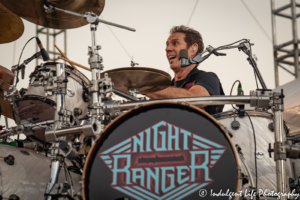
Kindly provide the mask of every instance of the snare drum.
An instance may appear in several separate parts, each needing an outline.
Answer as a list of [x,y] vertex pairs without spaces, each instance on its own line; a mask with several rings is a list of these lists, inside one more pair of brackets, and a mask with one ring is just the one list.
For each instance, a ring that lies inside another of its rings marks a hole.
[[[247,111],[252,121],[254,128],[256,136],[256,147],[257,145],[256,153],[254,151],[254,145],[253,132],[251,124],[249,119],[246,114],[242,119],[236,114],[232,112],[226,112],[218,114],[213,115],[217,120],[231,132],[233,136],[231,139],[233,143],[238,145],[241,147],[241,151],[246,162],[245,164],[241,164],[242,170],[248,177],[252,176],[254,183],[251,187],[255,187],[256,176],[255,175],[255,155],[256,155],[257,163],[258,191],[266,190],[271,191],[277,191],[276,172],[276,164],[274,160],[274,154],[272,153],[272,157],[269,157],[268,147],[269,149],[269,143],[274,146],[275,137],[273,127],[273,114],[267,112]],[[289,183],[288,178],[293,177],[290,162],[286,162],[287,183]],[[246,165],[250,170],[251,174],[247,174]]]
[[[36,86],[29,86],[28,90],[23,96],[17,103],[19,115],[21,120],[27,120],[33,123],[41,122],[48,120],[53,120],[56,109],[56,95],[47,96],[43,86],[40,86],[44,80],[47,73],[52,73],[53,76],[56,76],[56,66],[57,62],[49,62],[37,67],[36,67],[35,71],[30,75],[30,84]],[[66,109],[72,111],[76,108],[79,108],[83,111],[79,118],[81,118],[87,113],[88,109],[88,100],[84,98],[83,94],[84,92],[84,88],[90,84],[90,82],[87,77],[77,70],[65,64],[65,70],[68,78],[67,87],[67,93],[65,96],[65,105]],[[45,129],[35,130],[33,136],[40,140],[45,141],[45,137],[44,135]]]
[[[228,135],[215,119],[205,112],[193,106],[174,103],[155,103],[138,107],[129,111],[118,117],[106,127],[102,135],[97,140],[90,151],[85,164],[83,178],[83,195],[85,200],[102,199],[114,200],[123,198],[138,199],[170,200],[177,199],[199,199],[205,195],[205,199],[212,199],[211,191],[218,193],[222,191],[237,192],[241,187],[239,163],[236,151]],[[218,199],[228,199],[227,195]]]

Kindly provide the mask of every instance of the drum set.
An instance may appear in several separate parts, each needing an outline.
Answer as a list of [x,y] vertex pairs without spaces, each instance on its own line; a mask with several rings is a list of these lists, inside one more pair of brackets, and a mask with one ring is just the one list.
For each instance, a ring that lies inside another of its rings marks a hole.
[[[1,100],[2,114],[15,120],[17,126],[3,128],[0,134],[0,142],[11,146],[0,145],[1,151],[0,173],[1,199],[94,199],[198,199],[202,197],[209,199],[215,197],[241,199],[291,199],[296,197],[285,195],[299,193],[299,181],[295,163],[300,154],[300,146],[292,140],[287,140],[288,129],[283,122],[283,92],[277,93],[267,90],[254,60],[250,56],[248,60],[254,68],[263,88],[250,92],[250,95],[177,98],[157,100],[148,100],[137,96],[161,90],[169,86],[171,82],[170,75],[157,69],[138,67],[133,63],[131,67],[114,69],[103,72],[102,58],[99,54],[100,46],[96,44],[96,32],[98,23],[104,23],[133,31],[134,29],[102,20],[98,16],[104,8],[104,0],[96,0],[73,11],[66,10],[66,4],[53,4],[46,1],[36,1],[38,12],[25,12],[7,0],[0,0],[2,4],[15,14],[33,22],[52,28],[68,28],[89,23],[92,37],[92,46],[88,48],[90,70],[92,79],[90,80],[74,67],[59,62],[46,62],[36,67],[30,75],[30,81],[27,89],[17,90],[17,85],[19,72],[25,69],[25,65],[12,66],[12,72],[1,70],[9,80],[1,78],[6,88]],[[235,103],[239,107],[229,112],[216,114],[212,116],[196,106],[205,105],[223,105]],[[10,136],[26,134],[26,140],[10,141]],[[248,111],[244,110],[244,104],[249,104],[256,110]],[[68,27],[62,25],[67,23],[59,18],[61,13],[70,18],[62,18],[68,22]],[[113,100],[114,93],[128,101]],[[210,47],[206,50],[210,53],[217,53]],[[92,11],[80,14],[84,11]]]

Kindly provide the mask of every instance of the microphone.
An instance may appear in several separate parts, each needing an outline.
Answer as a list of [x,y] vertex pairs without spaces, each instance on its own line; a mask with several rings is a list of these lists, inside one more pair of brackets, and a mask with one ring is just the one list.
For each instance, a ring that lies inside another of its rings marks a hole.
[[206,58],[201,56],[200,54],[197,54],[195,57],[188,59],[188,51],[185,49],[181,49],[179,53],[179,57],[180,63],[181,68],[187,67],[193,64],[198,64],[204,61]]
[[50,60],[49,56],[47,52],[43,47],[43,45],[42,45],[40,40],[38,40],[40,39],[36,37],[36,40],[38,45],[40,49],[40,51],[44,61],[46,61]]
[[36,53],[31,57],[25,60],[24,63],[26,65],[34,59],[39,57],[41,54],[41,52],[38,52]]
[[188,51],[185,49],[181,49],[179,53],[179,57],[180,63],[181,68],[188,67],[190,64],[188,60]]

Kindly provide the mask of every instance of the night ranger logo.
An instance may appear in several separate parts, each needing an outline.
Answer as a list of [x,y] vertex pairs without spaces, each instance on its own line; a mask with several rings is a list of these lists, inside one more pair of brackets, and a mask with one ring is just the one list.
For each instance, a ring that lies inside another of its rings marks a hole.
[[112,175],[111,187],[135,199],[146,199],[165,200],[182,199],[186,197],[213,182],[209,175],[210,170],[226,150],[226,147],[204,138],[198,135],[161,120],[160,122],[148,128],[104,151],[98,154],[111,171]]

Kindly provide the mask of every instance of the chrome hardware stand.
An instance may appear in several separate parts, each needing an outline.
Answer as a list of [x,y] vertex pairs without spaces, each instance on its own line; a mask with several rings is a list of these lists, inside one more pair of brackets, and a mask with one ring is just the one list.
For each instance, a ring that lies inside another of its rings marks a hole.
[[[286,137],[285,133],[283,129],[283,102],[284,94],[283,96],[283,91],[282,89],[281,93],[273,93],[272,98],[271,96],[272,109],[274,113],[274,118],[273,116],[274,124],[275,143],[274,146],[274,159],[276,163],[276,170],[277,188],[277,192],[284,193],[288,192],[287,191],[286,185],[287,187],[286,171],[286,149],[285,147]],[[285,196],[280,195],[280,199],[282,200],[286,200],[288,198]]]
[[[50,194],[54,188],[56,183],[57,183],[60,170],[60,163],[59,159],[57,155],[59,150],[58,147],[59,143],[57,142],[53,143],[52,142],[51,157],[51,168],[50,181],[47,185],[45,195]],[[47,196],[47,200],[51,200],[52,198],[52,196]]]
[[88,119],[83,126],[94,127],[92,132],[96,135],[100,134],[102,130],[102,123],[105,116],[105,112],[103,108],[104,104],[102,103],[102,99],[112,95],[112,83],[110,78],[106,74],[104,78],[100,78],[101,70],[103,70],[102,57],[98,54],[98,50],[100,50],[102,46],[96,45],[96,33],[97,27],[99,22],[114,26],[128,30],[135,31],[135,29],[109,22],[100,19],[95,13],[91,12],[86,12],[85,14],[81,14],[66,10],[61,9],[56,7],[52,5],[44,5],[45,11],[46,12],[50,13],[54,11],[58,11],[73,15],[84,18],[90,25],[91,32],[92,44],[88,51],[89,57],[88,61],[91,69],[92,77],[91,86],[89,87],[89,91],[92,97],[91,102],[89,109]]

